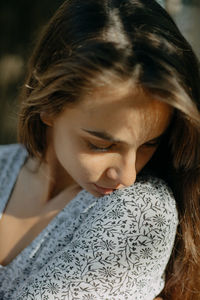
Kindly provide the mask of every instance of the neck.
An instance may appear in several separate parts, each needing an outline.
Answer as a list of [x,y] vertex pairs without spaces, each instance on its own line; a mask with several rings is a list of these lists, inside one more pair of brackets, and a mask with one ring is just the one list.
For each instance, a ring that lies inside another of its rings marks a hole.
[[41,162],[37,159],[30,158],[27,162],[26,166],[28,170],[32,174],[34,182],[37,187],[37,191],[39,191],[41,202],[45,203],[49,201],[65,190],[69,188],[76,189],[81,189],[78,185],[70,176],[67,172],[61,165],[57,159],[54,151],[52,148],[48,148],[46,152],[45,159]]

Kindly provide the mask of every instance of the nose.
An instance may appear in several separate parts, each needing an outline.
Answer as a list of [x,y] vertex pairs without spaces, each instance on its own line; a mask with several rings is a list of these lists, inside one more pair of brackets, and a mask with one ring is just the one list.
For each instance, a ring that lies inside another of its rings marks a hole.
[[107,177],[119,185],[128,186],[132,185],[135,182],[136,178],[136,170],[135,166],[136,162],[136,154],[134,153],[127,153],[127,154],[121,157],[121,159],[118,159],[118,160],[115,166],[113,166],[107,169]]

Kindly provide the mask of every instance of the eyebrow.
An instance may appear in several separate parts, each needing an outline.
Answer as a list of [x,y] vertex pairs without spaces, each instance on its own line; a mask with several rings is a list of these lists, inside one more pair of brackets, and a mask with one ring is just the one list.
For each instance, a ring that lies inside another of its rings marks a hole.
[[81,129],[84,131],[94,136],[108,141],[114,143],[127,143],[124,141],[116,139],[111,135],[108,133],[104,131],[94,131],[85,129]]
[[[94,136],[108,141],[114,143],[126,143],[127,145],[127,142],[120,140],[116,139],[111,135],[108,133],[104,131],[100,132],[102,131],[96,131],[84,129],[81,129],[84,131]],[[155,141],[161,142],[160,141],[166,133],[166,131],[163,132],[163,133],[156,137],[146,142],[149,143]]]

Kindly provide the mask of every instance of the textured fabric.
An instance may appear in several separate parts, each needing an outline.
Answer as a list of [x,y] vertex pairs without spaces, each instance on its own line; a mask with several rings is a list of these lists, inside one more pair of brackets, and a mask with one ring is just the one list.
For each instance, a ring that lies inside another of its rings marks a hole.
[[[149,176],[138,176],[136,183],[130,187],[100,198],[96,198],[83,189],[60,213],[59,213],[28,247],[23,250],[7,267],[0,266],[0,299],[5,300],[57,300],[127,300],[152,300],[162,289],[164,285],[164,271],[172,249],[178,221],[175,201],[171,191],[163,181],[157,178]],[[20,145],[0,146],[0,208],[2,213],[4,209],[19,172],[27,156],[26,152]]]

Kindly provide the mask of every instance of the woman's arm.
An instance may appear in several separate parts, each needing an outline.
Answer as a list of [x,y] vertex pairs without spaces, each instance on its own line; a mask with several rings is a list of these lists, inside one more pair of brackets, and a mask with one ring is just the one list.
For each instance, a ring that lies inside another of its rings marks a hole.
[[163,181],[150,177],[138,181],[131,187],[118,191],[108,196],[98,198],[96,204],[83,213],[80,227],[75,232],[72,240],[65,249],[55,254],[54,258],[37,274],[28,280],[15,299],[22,300],[59,300],[81,299],[88,300],[130,300],[150,300],[155,298],[163,288],[164,282],[163,274],[172,249],[176,231],[177,221],[177,215],[174,198],[170,190]]

